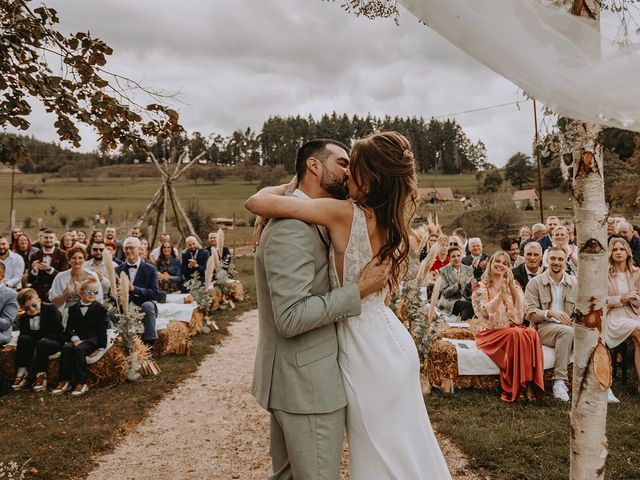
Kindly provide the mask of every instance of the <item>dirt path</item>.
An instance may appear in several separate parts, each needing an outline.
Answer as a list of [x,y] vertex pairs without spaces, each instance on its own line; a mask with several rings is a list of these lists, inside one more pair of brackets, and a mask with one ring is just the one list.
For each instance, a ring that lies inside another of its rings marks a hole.
[[[258,407],[250,393],[255,346],[257,342],[257,311],[252,311],[230,326],[231,337],[225,340],[214,353],[205,357],[196,373],[158,404],[146,419],[110,454],[98,459],[99,465],[89,476],[88,480],[110,480],[114,478],[123,480],[220,479],[264,480],[270,464],[268,453],[268,414]],[[460,480],[481,479],[468,470],[466,460],[459,450],[445,439],[439,438],[453,477]]]

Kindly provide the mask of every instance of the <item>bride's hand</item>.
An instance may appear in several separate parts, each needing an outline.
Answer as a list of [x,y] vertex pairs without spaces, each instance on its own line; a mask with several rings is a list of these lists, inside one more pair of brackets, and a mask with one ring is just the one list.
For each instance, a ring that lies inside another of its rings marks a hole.
[[380,263],[378,258],[374,258],[365,266],[358,277],[357,284],[360,294],[360,298],[363,298],[382,289],[388,282],[391,271],[391,263],[390,259],[385,260],[384,262]]

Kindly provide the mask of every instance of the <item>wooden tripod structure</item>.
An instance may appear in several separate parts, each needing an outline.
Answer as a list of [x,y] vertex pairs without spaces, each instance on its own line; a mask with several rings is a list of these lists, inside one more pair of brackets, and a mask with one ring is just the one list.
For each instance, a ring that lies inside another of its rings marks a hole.
[[159,171],[162,178],[162,184],[155,193],[152,199],[136,222],[134,227],[140,227],[145,219],[155,209],[157,213],[152,240],[149,245],[155,245],[160,225],[162,232],[166,231],[167,211],[168,205],[172,209],[176,226],[183,240],[189,235],[194,236],[202,243],[185,211],[174,187],[175,182],[185,171],[200,160],[206,154],[205,150],[190,160],[188,147],[180,155],[174,146],[170,151],[169,156],[161,161],[156,158],[153,152],[149,152],[149,156]]

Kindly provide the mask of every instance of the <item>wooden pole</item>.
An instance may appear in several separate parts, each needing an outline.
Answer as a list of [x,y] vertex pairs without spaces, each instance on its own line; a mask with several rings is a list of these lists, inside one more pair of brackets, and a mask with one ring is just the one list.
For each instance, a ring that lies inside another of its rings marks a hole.
[[13,229],[15,221],[14,204],[15,180],[16,162],[14,158],[12,165],[11,185],[10,198],[9,221],[10,228]]
[[236,217],[234,212],[233,214],[233,229],[234,233],[233,244],[233,253],[232,258],[236,259],[235,258],[236,248],[236,239],[237,235],[236,228]]
[[537,111],[536,102],[534,98],[533,103],[534,122],[535,132],[535,143],[534,154],[536,159],[537,167],[538,189],[539,202],[540,216],[540,223],[545,224],[544,217],[543,200],[542,187],[541,168],[541,164],[540,159],[538,153],[538,145],[539,137],[537,115]]

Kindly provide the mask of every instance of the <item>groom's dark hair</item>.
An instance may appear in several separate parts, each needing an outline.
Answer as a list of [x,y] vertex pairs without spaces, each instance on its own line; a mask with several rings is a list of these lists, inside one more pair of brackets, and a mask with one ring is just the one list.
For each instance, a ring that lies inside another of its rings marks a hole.
[[299,149],[296,156],[296,166],[295,166],[298,183],[304,179],[307,169],[306,160],[311,157],[314,157],[321,161],[326,160],[328,154],[327,149],[327,145],[335,145],[343,149],[348,153],[349,152],[349,148],[341,142],[334,140],[322,138],[310,140],[304,143]]

